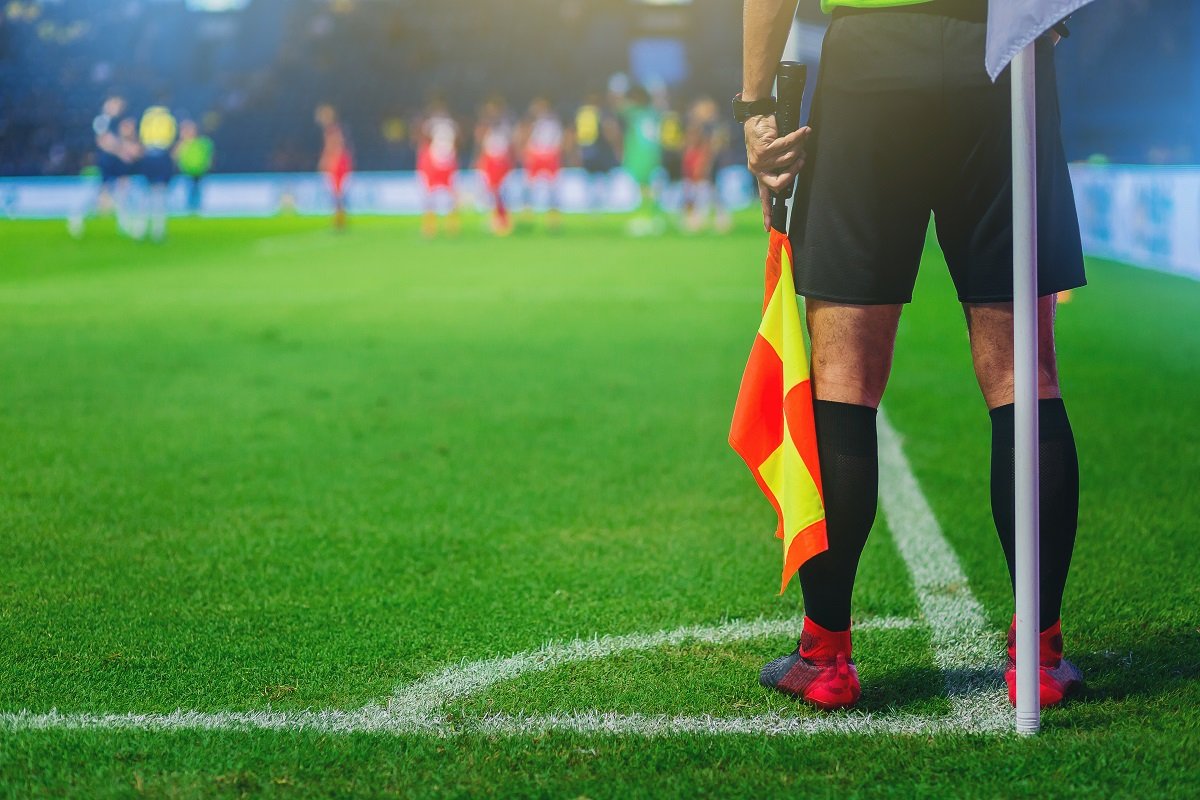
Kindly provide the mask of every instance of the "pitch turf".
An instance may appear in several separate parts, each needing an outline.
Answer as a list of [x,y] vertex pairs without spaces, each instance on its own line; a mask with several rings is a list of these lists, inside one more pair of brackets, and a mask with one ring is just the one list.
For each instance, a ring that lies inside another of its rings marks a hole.
[[[356,709],[442,668],[598,634],[630,634],[797,614],[798,593],[775,597],[780,557],[770,509],[723,438],[759,307],[763,238],[748,217],[733,235],[625,239],[620,220],[570,219],[558,236],[530,229],[497,241],[470,226],[457,240],[421,241],[411,220],[359,220],[345,237],[312,220],[177,222],[166,246],[127,243],[102,222],[74,243],[59,224],[0,222],[0,711],[81,713]],[[1091,284],[1060,310],[1060,359],[1082,463],[1081,532],[1065,612],[1068,648],[1089,679],[1081,699],[1049,714],[1037,740],[1006,735],[822,736],[578,734],[454,735],[285,731],[0,729],[0,788],[6,796],[548,796],[1194,796],[1200,792],[1200,643],[1196,399],[1200,386],[1200,284],[1126,266],[1091,261]],[[937,250],[928,251],[916,301],[904,314],[887,409],[918,479],[994,630],[997,651],[1011,607],[987,497],[988,419],[971,375],[963,323]],[[665,647],[523,675],[448,706],[452,721],[505,712],[814,717],[756,685],[759,664],[793,646],[787,635],[720,644]],[[867,707],[875,714],[942,714],[947,704],[927,635],[919,628],[867,631],[855,638]],[[858,616],[919,618],[908,572],[881,517],[859,573]]]

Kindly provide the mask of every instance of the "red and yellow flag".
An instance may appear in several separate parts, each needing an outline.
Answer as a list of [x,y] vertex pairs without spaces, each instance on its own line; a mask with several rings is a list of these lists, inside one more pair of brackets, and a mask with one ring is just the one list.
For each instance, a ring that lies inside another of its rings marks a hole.
[[809,367],[792,276],[792,253],[787,235],[772,228],[767,259],[763,316],[741,383],[729,437],[730,444],[745,461],[766,496],[776,510],[779,521],[776,535],[783,540],[784,558],[781,593],[802,563],[828,549],[816,439]]

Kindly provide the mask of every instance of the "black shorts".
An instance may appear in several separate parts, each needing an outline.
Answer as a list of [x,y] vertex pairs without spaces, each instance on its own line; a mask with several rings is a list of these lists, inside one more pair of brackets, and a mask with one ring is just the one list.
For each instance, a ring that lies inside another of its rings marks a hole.
[[681,150],[664,148],[662,152],[662,165],[670,182],[677,182],[683,179],[683,151]]
[[174,172],[174,165],[170,152],[163,150],[147,150],[139,164],[141,174],[145,177],[148,183],[152,185],[168,184]]
[[581,147],[581,159],[583,168],[590,174],[599,174],[609,172],[616,168],[618,163],[610,148],[597,144]]
[[[812,115],[807,162],[801,173],[790,225],[797,291],[806,297],[857,304],[890,304],[910,302],[931,213],[961,302],[1004,302],[1012,300],[1012,198],[1010,88],[1008,71],[993,85],[983,70],[987,0],[935,0],[927,4],[871,9],[838,8],[826,34]],[[1052,43],[1045,37],[1037,43],[1039,295],[1085,285],[1082,249],[1073,194],[1061,137]]]
[[97,156],[96,163],[100,173],[102,185],[108,185],[129,173],[129,165],[117,157],[101,150]]

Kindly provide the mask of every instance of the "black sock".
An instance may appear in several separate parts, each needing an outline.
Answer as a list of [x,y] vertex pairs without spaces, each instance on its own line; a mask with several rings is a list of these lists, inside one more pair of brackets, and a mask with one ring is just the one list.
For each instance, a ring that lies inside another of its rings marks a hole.
[[[1040,630],[1046,630],[1060,618],[1062,599],[1076,536],[1079,492],[1079,467],[1073,434],[1063,401],[1059,399],[1039,400],[1040,566]],[[993,516],[1015,590],[1014,405],[1008,404],[992,410],[991,496]]]
[[878,488],[877,410],[871,407],[816,399],[814,403],[816,430],[829,544],[829,549],[806,562],[799,571],[806,616],[830,631],[843,631],[849,627],[852,590],[859,560],[876,515]]

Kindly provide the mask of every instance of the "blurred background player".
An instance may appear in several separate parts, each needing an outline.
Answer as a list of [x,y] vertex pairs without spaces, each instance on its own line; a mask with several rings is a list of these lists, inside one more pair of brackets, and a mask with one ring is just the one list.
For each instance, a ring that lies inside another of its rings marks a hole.
[[557,228],[560,221],[558,209],[558,178],[562,163],[562,155],[565,143],[565,132],[562,122],[547,99],[539,96],[532,101],[520,132],[520,148],[527,191],[527,202],[530,209],[542,206],[547,209],[547,223],[550,228]]
[[483,178],[493,204],[491,223],[492,229],[497,235],[506,235],[511,232],[511,222],[502,192],[502,185],[514,166],[514,125],[500,96],[493,96],[483,105],[475,133],[477,160],[476,166]]
[[201,184],[203,179],[212,169],[214,158],[214,144],[211,138],[200,134],[197,124],[191,120],[185,120],[180,125],[179,138],[174,154],[179,171],[189,178],[188,195],[188,211],[193,214],[199,213],[201,206]]
[[333,222],[335,230],[344,230],[347,222],[347,212],[345,198],[345,184],[353,169],[353,160],[349,140],[333,106],[328,104],[322,104],[316,108],[315,119],[323,134],[323,146],[319,162],[319,170],[327,176],[333,196],[335,208]]
[[417,144],[417,170],[425,192],[425,208],[422,229],[423,235],[431,237],[437,234],[439,212],[447,216],[447,229],[452,235],[459,230],[458,199],[455,190],[455,181],[458,165],[459,126],[451,116],[447,105],[441,97],[435,97],[430,103],[425,117],[415,128]]
[[731,230],[731,215],[722,203],[715,182],[716,164],[731,140],[721,117],[719,107],[710,97],[696,99],[689,111],[682,165],[684,183],[683,210],[683,226],[685,230],[695,232],[705,228],[709,211],[713,213],[714,229],[723,233]]
[[659,107],[664,109],[661,118],[660,140],[662,149],[662,174],[666,181],[664,189],[680,199],[684,193],[683,161],[685,144],[685,127],[680,114],[665,104],[665,97]]
[[645,235],[662,233],[666,226],[657,201],[655,182],[662,166],[661,114],[652,104],[646,89],[636,85],[629,92],[627,103],[622,110],[623,133],[622,167],[639,186],[641,193],[641,204],[638,214],[630,221],[629,232],[633,235]]
[[175,118],[165,105],[156,105],[148,108],[143,114],[139,128],[139,136],[143,150],[140,166],[140,171],[147,181],[147,212],[149,237],[159,243],[165,240],[168,214],[168,186],[175,169],[171,151],[177,138],[178,126]]
[[133,117],[125,116],[119,122],[117,128],[118,154],[123,164],[123,173],[117,180],[115,197],[118,226],[121,232],[139,241],[144,238],[146,231],[141,185],[132,178],[140,173],[144,149],[139,135],[138,122]]
[[616,151],[619,147],[620,127],[612,112],[607,108],[599,94],[592,93],[575,113],[574,137],[579,156],[579,165],[588,173],[588,196],[593,208],[603,207],[607,194],[607,176],[617,165]]
[[123,181],[129,170],[119,134],[119,126],[126,113],[127,106],[124,97],[114,93],[109,95],[102,104],[101,113],[95,117],[92,124],[95,140],[95,162],[100,180],[76,213],[68,217],[68,230],[73,237],[78,238],[85,232],[86,219],[106,205],[113,207],[117,211],[119,228],[125,228],[123,200],[119,195],[124,190]]

